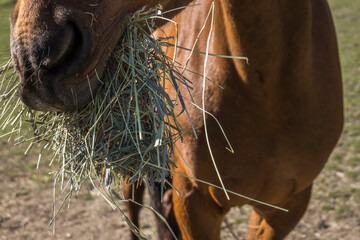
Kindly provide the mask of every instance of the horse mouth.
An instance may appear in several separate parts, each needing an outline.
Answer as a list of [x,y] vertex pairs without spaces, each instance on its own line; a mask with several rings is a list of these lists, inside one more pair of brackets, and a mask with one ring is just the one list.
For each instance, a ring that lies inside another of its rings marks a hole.
[[46,111],[69,112],[81,109],[83,107],[89,103],[94,95],[100,84],[98,81],[90,81],[95,77],[91,75],[73,80],[69,77],[61,78],[56,78],[49,76],[41,77],[40,79],[34,80],[21,81],[18,91],[20,98],[25,105],[31,109],[39,111]]

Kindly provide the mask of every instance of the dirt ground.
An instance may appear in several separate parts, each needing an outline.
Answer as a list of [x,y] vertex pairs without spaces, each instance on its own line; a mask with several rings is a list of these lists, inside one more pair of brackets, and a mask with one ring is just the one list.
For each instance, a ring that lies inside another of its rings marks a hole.
[[[345,102],[345,126],[343,135],[329,162],[315,183],[311,203],[304,217],[296,228],[286,239],[293,240],[355,240],[360,239],[360,113],[360,84],[358,80],[360,75],[360,2],[351,0],[330,0],[338,32],[341,59],[343,67]],[[127,226],[122,216],[118,211],[114,211],[90,185],[85,185],[79,194],[73,197],[70,208],[65,207],[61,212],[56,221],[56,231],[53,235],[53,228],[48,226],[51,217],[53,193],[53,187],[52,176],[48,174],[51,169],[43,162],[38,170],[36,170],[37,159],[36,152],[31,155],[24,155],[23,150],[1,139],[0,144],[0,240],[14,240],[18,239],[31,240],[63,239],[96,240],[129,239]],[[227,224],[223,223],[222,239],[228,240],[237,239],[244,239],[246,231],[246,223],[249,216],[250,207],[233,208],[226,218]],[[149,239],[157,239],[154,224],[153,214],[148,210],[141,210],[141,228]]]
[[[48,226],[51,217],[53,190],[52,176],[48,175],[49,168],[45,167],[35,170],[37,160],[36,156],[25,156],[18,158],[16,148],[10,143],[2,143],[1,148],[3,153],[0,158],[0,201],[0,240],[6,240],[22,239],[26,240],[39,239],[73,239],[96,240],[129,239],[127,226],[122,216],[118,211],[114,211],[90,185],[85,185],[79,194],[73,197],[70,208],[65,207],[56,220],[56,231],[53,235],[53,228]],[[313,198],[305,217],[287,239],[295,240],[300,239],[355,240],[360,238],[360,221],[358,201],[360,196],[350,192],[344,196],[328,196],[329,188],[335,188],[339,185],[360,189],[360,183],[344,183],[343,175],[339,172],[332,176],[325,170],[315,185]],[[226,218],[227,224],[223,223],[222,239],[244,239],[246,231],[246,222],[249,215],[250,207],[232,209]],[[155,230],[153,213],[144,209],[141,213],[141,228],[149,239],[157,239]],[[331,211],[331,206],[336,201],[338,205],[346,202],[346,208],[343,212]],[[235,237],[231,232],[235,233]]]

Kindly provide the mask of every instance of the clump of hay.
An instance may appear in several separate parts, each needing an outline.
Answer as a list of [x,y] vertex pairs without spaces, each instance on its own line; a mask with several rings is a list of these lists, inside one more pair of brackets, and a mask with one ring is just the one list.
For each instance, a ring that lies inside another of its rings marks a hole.
[[[59,162],[59,168],[55,176],[55,181],[61,182],[62,188],[67,186],[71,191],[80,189],[82,183],[95,175],[99,181],[104,181],[108,190],[117,197],[121,198],[114,187],[120,188],[127,178],[127,183],[144,182],[151,184],[155,182],[165,183],[166,177],[171,174],[170,168],[176,165],[171,159],[174,153],[174,143],[181,138],[183,129],[178,122],[174,109],[176,105],[181,105],[182,112],[186,112],[185,105],[179,89],[180,85],[190,88],[190,81],[183,77],[174,65],[174,61],[166,55],[162,46],[171,38],[154,39],[151,33],[156,28],[154,19],[158,14],[159,8],[148,10],[141,9],[133,15],[126,24],[122,37],[113,52],[101,80],[103,84],[94,97],[92,102],[82,110],[69,113],[32,111],[22,104],[17,96],[18,78],[12,70],[11,62],[1,68],[0,101],[1,108],[0,115],[0,128],[12,128],[6,135],[17,135],[16,140],[20,143],[29,142],[31,146],[37,143],[43,144],[43,148],[53,151],[53,161]],[[165,90],[165,81],[167,87],[171,86],[177,93],[176,99],[171,99]],[[24,121],[30,122],[33,134],[29,135],[24,127]]]

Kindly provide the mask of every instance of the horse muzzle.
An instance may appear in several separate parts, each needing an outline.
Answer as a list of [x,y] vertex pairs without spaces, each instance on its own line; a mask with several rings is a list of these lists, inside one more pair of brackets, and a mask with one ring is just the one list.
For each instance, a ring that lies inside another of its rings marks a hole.
[[[21,7],[16,7],[12,13],[11,18],[11,53],[13,62],[16,70],[20,78],[20,83],[19,94],[22,100],[29,108],[44,111],[70,111],[82,106],[89,101],[89,97],[92,93],[80,95],[81,92],[85,92],[83,88],[84,82],[91,78],[90,73],[86,74],[86,66],[90,66],[89,62],[92,46],[91,39],[91,30],[87,23],[86,18],[81,18],[82,15],[63,8],[49,9],[45,10],[41,9],[41,14],[21,11]],[[97,86],[92,86],[95,90]]]

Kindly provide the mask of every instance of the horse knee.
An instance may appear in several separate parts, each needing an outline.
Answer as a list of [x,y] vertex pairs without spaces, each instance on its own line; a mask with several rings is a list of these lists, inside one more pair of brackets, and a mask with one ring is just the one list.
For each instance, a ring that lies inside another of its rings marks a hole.
[[174,211],[181,233],[182,238],[185,240],[204,239],[211,240],[220,240],[221,224],[223,219],[228,210],[221,207],[211,198],[210,194],[206,194],[206,192],[201,192],[198,188],[194,187],[190,192],[185,192],[181,195],[173,194]]

